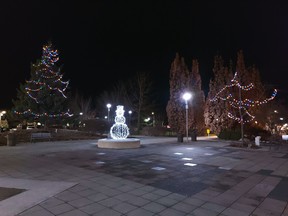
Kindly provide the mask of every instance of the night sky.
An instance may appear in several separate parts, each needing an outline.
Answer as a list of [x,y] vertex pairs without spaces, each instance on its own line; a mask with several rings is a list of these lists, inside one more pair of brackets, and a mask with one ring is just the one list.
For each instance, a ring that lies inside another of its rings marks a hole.
[[43,45],[50,39],[60,55],[59,65],[63,65],[64,80],[70,80],[70,87],[73,91],[78,90],[83,96],[96,98],[104,91],[109,90],[117,81],[128,79],[137,72],[146,71],[152,73],[155,81],[159,86],[158,94],[163,94],[163,105],[169,98],[169,69],[177,51],[183,57],[190,69],[192,59],[198,59],[200,72],[204,91],[207,92],[209,80],[211,76],[214,56],[218,54],[222,56],[227,64],[230,59],[235,62],[238,50],[243,50],[246,66],[256,65],[259,69],[263,83],[278,89],[280,96],[284,97],[288,94],[287,87],[288,69],[287,65],[288,55],[288,1],[266,0],[261,1],[241,0],[210,0],[168,0],[112,1],[106,0],[96,1],[56,0],[19,1],[12,0],[1,3],[0,12],[1,31],[0,38],[1,47],[0,54],[1,85],[2,89],[0,96],[0,108],[10,108],[12,104],[12,98],[16,99],[16,89],[30,77],[30,64],[34,62],[41,57]]

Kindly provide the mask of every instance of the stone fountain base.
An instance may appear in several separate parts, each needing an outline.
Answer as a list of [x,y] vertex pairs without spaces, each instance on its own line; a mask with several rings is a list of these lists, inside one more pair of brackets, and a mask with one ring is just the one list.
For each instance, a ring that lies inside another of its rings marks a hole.
[[99,148],[103,148],[120,149],[137,148],[141,147],[140,146],[140,139],[130,138],[122,139],[116,140],[118,139],[111,139],[107,138],[105,139],[99,139],[97,144]]

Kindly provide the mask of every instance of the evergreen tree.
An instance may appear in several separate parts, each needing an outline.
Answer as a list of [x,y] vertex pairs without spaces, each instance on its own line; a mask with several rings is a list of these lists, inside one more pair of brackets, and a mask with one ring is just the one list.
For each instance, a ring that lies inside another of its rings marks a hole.
[[193,131],[196,129],[198,134],[204,135],[205,133],[204,109],[205,103],[205,95],[203,90],[202,89],[202,80],[199,71],[199,65],[198,60],[194,59],[193,61],[192,59],[192,66],[190,78],[191,82],[191,89],[193,97],[189,112],[190,111],[192,115],[192,121],[191,125]]
[[219,54],[214,57],[213,76],[214,77],[210,79],[208,96],[205,102],[205,110],[204,114],[206,127],[210,129],[213,133],[218,134],[225,128],[232,128],[233,122],[227,115],[227,111],[230,107],[227,101],[219,100],[212,102],[210,101],[214,96],[219,91],[229,83],[232,78],[232,74],[227,66],[225,67],[223,58]]
[[[170,86],[170,98],[166,107],[166,110],[168,119],[168,123],[172,130],[177,133],[178,136],[183,136],[186,130],[185,127],[185,105],[183,101],[182,96],[185,91],[191,91],[191,84],[189,81],[189,71],[186,65],[183,57],[182,57],[176,52],[176,56],[171,65],[170,72],[170,78],[169,82]],[[188,111],[189,115],[188,119],[190,120],[188,123],[189,127],[191,126],[191,120],[190,115],[193,113],[189,112]]]
[[14,111],[22,120],[26,119],[30,121],[39,121],[45,125],[61,123],[66,117],[70,117],[71,115],[68,110],[68,100],[66,92],[70,81],[62,81],[63,75],[60,68],[56,64],[59,59],[58,55],[58,51],[54,49],[51,42],[49,42],[43,46],[42,55],[41,59],[36,61],[37,62],[31,65],[31,75],[30,80],[27,80],[23,86],[22,84],[17,92],[17,100],[13,100],[14,107]]

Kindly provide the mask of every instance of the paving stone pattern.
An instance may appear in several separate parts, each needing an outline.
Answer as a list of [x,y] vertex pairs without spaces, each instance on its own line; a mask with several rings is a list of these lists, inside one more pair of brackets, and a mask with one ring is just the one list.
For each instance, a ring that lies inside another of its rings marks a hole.
[[21,216],[72,216],[103,215],[107,216],[122,215],[132,216],[161,215],[206,215],[236,216],[241,215],[288,215],[288,162],[286,146],[276,149],[271,148],[249,149],[230,147],[227,143],[218,141],[202,141],[192,142],[188,144],[165,140],[156,142],[157,138],[148,139],[137,149],[101,149],[97,147],[95,140],[89,140],[25,144],[13,147],[3,147],[0,152],[0,178],[23,179],[57,182],[72,182],[76,184],[70,188],[32,205],[14,215]]
[[[175,146],[175,144],[167,144],[164,151],[162,145],[150,145],[141,149],[125,150],[111,150],[95,149],[95,152],[88,151],[74,152],[74,154],[63,152],[54,155],[55,159],[83,168],[105,173],[137,182],[143,184],[152,186],[187,196],[191,196],[205,189],[210,188],[219,191],[223,191],[228,190],[243,180],[248,176],[253,175],[253,172],[245,171],[240,172],[233,170],[220,169],[217,165],[202,164],[203,158],[209,161],[209,157],[223,157],[223,160],[227,159],[229,162],[229,158],[239,160],[246,157],[242,154],[238,154],[238,150],[229,149],[223,152],[222,149],[195,147],[192,150],[190,145]],[[185,165],[184,156],[191,159],[197,166],[190,167]],[[155,171],[152,167],[160,167],[164,168],[163,170]],[[260,173],[264,170],[259,170],[259,174],[267,175],[267,173]],[[174,153],[184,153],[180,157]],[[237,156],[233,155],[237,152]],[[100,161],[103,163],[98,163]]]

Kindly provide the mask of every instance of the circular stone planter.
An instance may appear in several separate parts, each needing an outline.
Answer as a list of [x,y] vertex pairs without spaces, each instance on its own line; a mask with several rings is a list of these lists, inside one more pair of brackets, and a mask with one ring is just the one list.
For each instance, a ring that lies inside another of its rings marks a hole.
[[141,147],[140,146],[140,140],[138,139],[131,138],[128,138],[124,139],[99,139],[97,144],[99,148],[103,148],[120,149],[137,148]]

